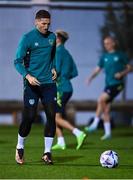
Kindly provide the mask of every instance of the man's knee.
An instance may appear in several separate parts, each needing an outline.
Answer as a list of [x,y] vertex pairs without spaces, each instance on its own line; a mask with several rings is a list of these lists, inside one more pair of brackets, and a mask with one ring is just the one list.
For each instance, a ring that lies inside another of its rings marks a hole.
[[20,136],[25,137],[29,134],[31,127],[32,124],[35,118],[36,114],[36,108],[32,108],[34,107],[30,108],[24,107],[22,119],[22,121],[20,125],[19,132]]
[[107,115],[111,114],[110,113],[110,107],[107,105],[104,110],[104,114]]
[[36,114],[36,109],[38,108],[34,107],[24,107],[23,114],[23,120],[27,122],[28,123],[32,123],[34,121]]
[[53,103],[48,103],[46,104],[42,104],[44,105],[44,109],[46,114],[47,122],[46,120],[45,132],[45,136],[50,137],[54,137],[56,128],[55,117],[56,114],[55,109],[55,104]]
[[103,94],[99,97],[98,102],[98,104],[104,105],[107,104],[108,100],[109,100],[109,96],[107,94]]
[[101,97],[98,99],[98,105],[102,105],[106,103],[106,102],[105,98]]

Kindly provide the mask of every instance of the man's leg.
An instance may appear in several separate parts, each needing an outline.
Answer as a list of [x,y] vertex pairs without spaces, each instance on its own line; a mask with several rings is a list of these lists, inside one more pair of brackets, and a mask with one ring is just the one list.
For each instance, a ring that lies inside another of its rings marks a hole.
[[18,140],[16,148],[16,152],[15,159],[18,164],[23,164],[24,162],[24,143],[26,138],[30,132],[31,128],[31,126],[35,118],[36,114],[37,106],[39,97],[38,97],[37,93],[37,89],[38,88],[30,86],[27,82],[24,92],[24,107],[22,115],[22,121],[19,128],[18,136]]
[[104,123],[103,121],[104,129],[105,133],[104,136],[101,137],[101,140],[103,140],[107,139],[111,137],[111,127],[110,118],[110,114],[111,104],[110,103],[106,104],[106,107],[104,109],[103,117]]
[[47,120],[45,125],[44,136],[44,143],[45,147],[44,150],[44,154],[42,158],[46,164],[53,164],[51,156],[51,146],[52,148],[53,139],[55,135],[56,128],[55,117],[55,104],[53,103],[47,103],[47,105],[44,105],[44,107],[46,115]]
[[105,88],[105,93],[107,94],[108,98],[104,103],[105,105],[103,112],[104,128],[105,133],[104,136],[101,137],[101,140],[103,140],[107,139],[111,137],[111,128],[110,117],[111,103],[116,96],[121,92],[124,86],[122,85],[124,84],[119,84],[121,85],[116,85],[108,87]]
[[56,130],[57,138],[57,144],[52,147],[52,149],[65,149],[66,146],[65,145],[64,138],[62,133],[62,129],[60,128],[64,128],[67,129],[73,133],[76,137],[78,145],[77,145],[76,149],[79,149],[81,147],[86,136],[86,134],[82,131],[81,131],[77,128],[75,127],[63,117],[67,117],[63,115],[65,115],[65,108],[67,103],[71,97],[72,96],[72,92],[58,92],[57,94],[57,98],[56,115],[56,122],[57,126]]
[[52,150],[59,150],[57,149],[65,150],[66,148],[65,140],[63,135],[62,128],[59,126],[58,125],[56,121],[56,130],[57,140],[57,144],[53,145]]
[[44,153],[42,157],[42,159],[45,163],[46,164],[51,165],[49,164],[53,164],[53,163],[51,155],[51,151],[53,140],[55,135],[56,127],[55,117],[56,105],[56,95],[57,93],[56,84],[52,83],[53,84],[45,84],[45,85],[41,87],[41,100],[44,107],[44,109],[46,116],[47,121],[46,121],[44,133]]
[[[70,131],[76,136],[78,145],[77,145],[76,149],[79,149],[81,147],[86,136],[86,134],[84,132],[70,124],[70,122],[69,122],[62,117],[61,113],[56,113],[56,124],[63,128],[68,129]],[[60,140],[61,133],[61,129],[57,128],[59,129],[55,132],[57,132],[57,136]],[[63,136],[62,134],[62,138],[63,140]],[[63,144],[62,144],[64,148],[65,143],[64,146]],[[55,148],[56,144],[55,146],[52,148]]]
[[104,102],[106,98],[107,98],[105,93],[103,92],[99,98],[97,103],[97,107],[94,119],[91,125],[86,127],[85,126],[85,131],[90,132],[92,132],[96,130],[98,126],[100,119],[100,117],[103,111],[105,103],[104,105]]
[[31,126],[35,118],[36,113],[36,109],[38,108],[31,108],[33,107],[29,108],[25,107],[23,111],[22,121],[19,128],[18,136],[18,140],[16,148],[16,156],[15,158],[17,163],[19,164],[23,164],[24,162],[24,144],[25,140],[29,133],[31,129]]
[[91,132],[95,131],[97,129],[100,119],[101,114],[102,114],[105,107],[106,107],[106,103],[109,98],[109,95],[107,93],[103,92],[99,98],[97,104],[96,114],[95,115],[94,120],[90,126],[85,128],[86,131]]

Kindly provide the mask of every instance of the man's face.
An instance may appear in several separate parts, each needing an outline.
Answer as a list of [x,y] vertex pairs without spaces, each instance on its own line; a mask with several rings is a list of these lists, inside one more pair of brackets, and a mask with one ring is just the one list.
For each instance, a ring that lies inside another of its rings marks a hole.
[[48,18],[40,18],[42,19],[37,19],[35,20],[35,24],[37,28],[41,33],[46,34],[47,34],[50,24],[50,19]]
[[56,36],[56,44],[57,44],[61,43],[61,39],[57,34]]
[[106,38],[104,41],[104,46],[107,51],[110,52],[115,50],[115,41],[111,38]]

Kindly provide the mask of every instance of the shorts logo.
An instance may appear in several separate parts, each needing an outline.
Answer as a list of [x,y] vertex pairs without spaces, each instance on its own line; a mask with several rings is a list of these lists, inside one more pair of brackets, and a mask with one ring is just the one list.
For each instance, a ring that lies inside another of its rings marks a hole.
[[35,104],[35,100],[33,99],[29,99],[29,103],[30,105],[34,105]]
[[49,44],[52,46],[54,44],[54,40],[53,39],[49,39]]
[[117,90],[120,91],[123,89],[123,86],[121,85],[117,87]]
[[34,44],[36,47],[40,45],[39,44],[38,42],[34,42],[36,43]]

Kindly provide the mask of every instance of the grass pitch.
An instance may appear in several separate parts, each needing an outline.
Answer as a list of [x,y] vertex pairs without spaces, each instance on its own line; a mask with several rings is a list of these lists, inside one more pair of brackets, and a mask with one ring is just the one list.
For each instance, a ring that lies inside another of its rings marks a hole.
[[[67,131],[64,131],[66,141],[67,145],[67,149],[63,150],[53,151],[54,166],[47,166],[40,160],[43,152],[43,127],[40,125],[34,125],[29,136],[26,141],[25,148],[25,164],[21,166],[15,163],[14,157],[17,138],[18,127],[10,126],[0,126],[0,179],[133,179],[133,128],[126,127],[122,128],[117,127],[117,128],[113,130],[113,136],[111,140],[105,141],[101,141],[100,138],[103,134],[103,130],[99,130],[92,134],[88,134],[88,135],[83,146],[80,150],[75,150],[76,146],[76,138]],[[117,152],[119,156],[119,165],[117,168],[111,169],[102,168],[99,163],[99,157],[102,152],[109,149],[111,149]]]

